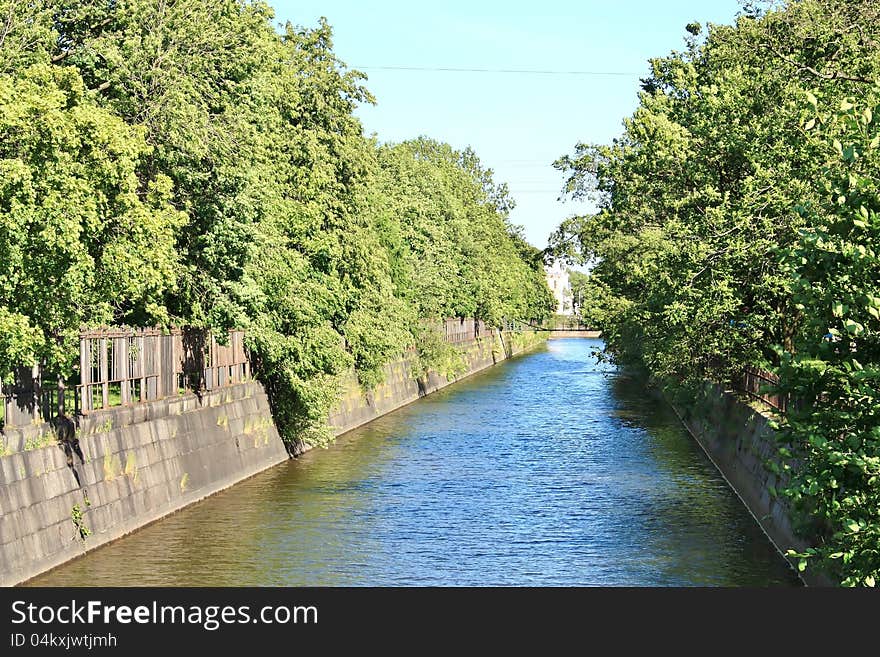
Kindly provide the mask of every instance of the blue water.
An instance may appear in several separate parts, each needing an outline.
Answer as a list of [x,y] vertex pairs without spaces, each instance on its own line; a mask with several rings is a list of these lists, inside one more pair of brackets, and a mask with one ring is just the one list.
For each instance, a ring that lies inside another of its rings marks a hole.
[[602,346],[600,340],[552,340],[545,348],[488,370],[346,435],[328,449],[320,449],[266,472],[30,582],[37,585],[233,585],[611,585],[656,586],[677,585],[746,586],[796,585],[798,579],[669,409],[648,395],[641,384],[597,363],[591,353]]

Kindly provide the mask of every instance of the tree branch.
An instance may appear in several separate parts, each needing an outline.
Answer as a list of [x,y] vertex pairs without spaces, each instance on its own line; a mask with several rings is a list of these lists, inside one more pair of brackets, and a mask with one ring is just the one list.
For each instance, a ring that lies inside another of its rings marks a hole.
[[840,71],[834,71],[830,73],[822,73],[816,69],[786,56],[769,44],[765,42],[764,46],[773,54],[778,58],[801,71],[805,71],[818,78],[828,80],[843,80],[872,85],[876,84],[876,81],[859,76],[855,76],[843,73]]
[[[102,29],[112,22],[113,17],[109,16],[94,25],[89,26],[89,31],[93,33]],[[73,52],[72,48],[51,57],[51,62],[55,64],[59,63],[68,57]]]
[[12,26],[13,15],[15,7],[15,2],[10,3],[9,10],[2,35],[0,35],[0,47],[2,47],[6,37],[11,30]]

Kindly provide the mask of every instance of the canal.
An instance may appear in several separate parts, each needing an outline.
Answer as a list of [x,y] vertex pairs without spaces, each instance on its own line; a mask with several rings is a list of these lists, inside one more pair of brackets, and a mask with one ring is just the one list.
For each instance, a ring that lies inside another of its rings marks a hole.
[[237,485],[29,582],[41,586],[445,585],[736,586],[796,585],[799,581],[725,482],[668,408],[646,394],[641,384],[596,362],[591,353],[602,345],[599,340],[563,339],[448,388],[343,436],[328,449],[317,449]]

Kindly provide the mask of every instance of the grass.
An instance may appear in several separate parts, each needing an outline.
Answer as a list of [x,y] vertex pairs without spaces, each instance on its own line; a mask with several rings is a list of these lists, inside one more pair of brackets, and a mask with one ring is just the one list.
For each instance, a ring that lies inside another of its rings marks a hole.
[[30,438],[26,439],[24,451],[29,451],[48,446],[56,442],[55,434],[51,431],[41,431],[39,434]]

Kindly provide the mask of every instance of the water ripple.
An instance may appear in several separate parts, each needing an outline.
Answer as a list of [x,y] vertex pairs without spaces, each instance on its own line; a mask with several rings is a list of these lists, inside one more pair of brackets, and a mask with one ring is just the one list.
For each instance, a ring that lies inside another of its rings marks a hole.
[[328,450],[318,450],[262,474],[32,581],[38,585],[191,585],[657,585],[792,585],[796,578],[725,483],[668,410],[645,394],[638,381],[618,375],[591,357],[598,340],[557,340],[541,351],[487,371],[346,435]]

